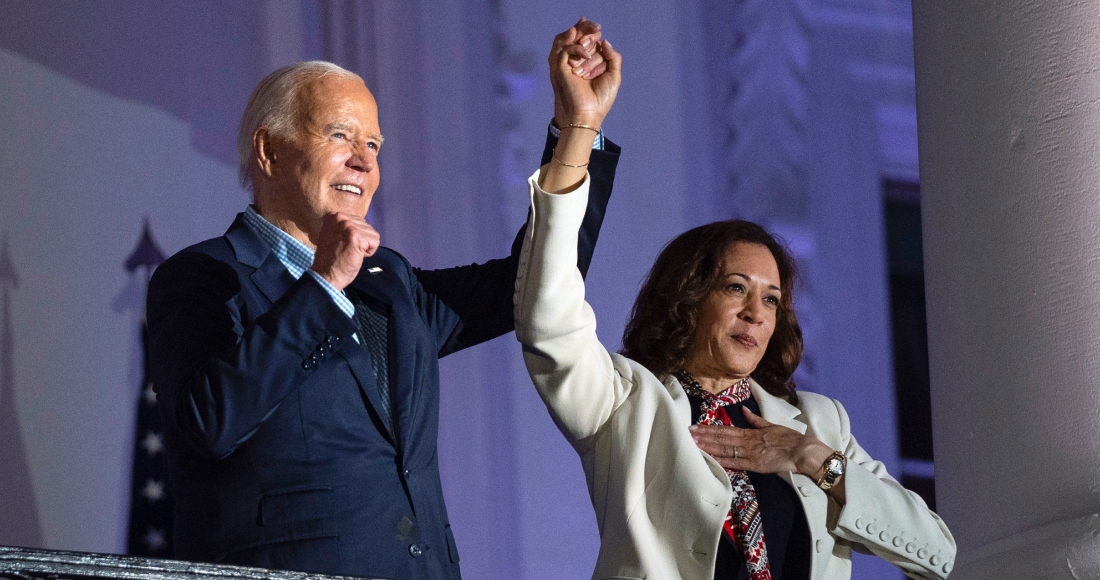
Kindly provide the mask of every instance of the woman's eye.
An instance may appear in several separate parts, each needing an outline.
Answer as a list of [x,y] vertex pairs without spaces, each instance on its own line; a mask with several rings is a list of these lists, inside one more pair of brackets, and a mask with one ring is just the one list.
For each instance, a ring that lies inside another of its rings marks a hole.
[[739,283],[734,283],[729,286],[730,290],[734,292],[741,293],[745,293],[745,286]]
[[778,297],[773,296],[769,296],[765,298],[765,302],[774,306],[778,306],[780,301]]

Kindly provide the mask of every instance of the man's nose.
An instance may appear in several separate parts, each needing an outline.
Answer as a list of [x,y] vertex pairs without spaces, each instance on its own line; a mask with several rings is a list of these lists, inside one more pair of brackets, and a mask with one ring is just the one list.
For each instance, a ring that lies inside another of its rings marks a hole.
[[357,146],[353,149],[352,154],[346,162],[346,166],[355,170],[365,172],[372,171],[376,166],[377,160],[374,152],[365,142]]

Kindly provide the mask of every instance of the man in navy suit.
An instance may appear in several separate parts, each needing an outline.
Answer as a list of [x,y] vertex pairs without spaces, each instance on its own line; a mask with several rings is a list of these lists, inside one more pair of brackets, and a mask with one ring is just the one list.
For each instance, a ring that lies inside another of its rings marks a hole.
[[[202,242],[175,255],[157,269],[150,283],[148,305],[151,375],[164,418],[172,485],[176,494],[175,551],[180,558],[326,573],[393,578],[459,578],[459,558],[444,505],[436,453],[439,405],[438,358],[513,330],[512,299],[520,243],[515,243],[510,256],[483,264],[431,271],[414,269],[400,254],[379,245],[379,234],[363,219],[379,182],[377,154],[382,143],[374,98],[358,76],[328,63],[312,62],[279,69],[259,84],[242,118],[240,140],[242,182],[253,189],[253,204],[238,216],[224,236]],[[591,161],[592,200],[581,237],[581,267],[587,268],[612,185],[619,149],[606,141]],[[581,21],[570,37],[599,36],[598,27]],[[598,74],[602,60],[595,54],[579,68],[579,74]],[[555,144],[550,136],[544,163]]]

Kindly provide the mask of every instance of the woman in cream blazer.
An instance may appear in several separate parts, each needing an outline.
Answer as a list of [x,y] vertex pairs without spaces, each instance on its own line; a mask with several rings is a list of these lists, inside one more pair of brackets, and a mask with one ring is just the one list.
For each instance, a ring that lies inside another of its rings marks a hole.
[[[917,495],[906,490],[860,447],[851,433],[846,412],[839,402],[811,393],[795,394],[789,379],[801,356],[801,335],[791,307],[793,264],[781,246],[757,225],[746,222],[720,222],[688,231],[666,247],[643,289],[627,332],[626,350],[648,364],[609,352],[598,342],[594,313],[584,299],[584,284],[577,266],[577,238],[587,203],[588,177],[585,171],[593,140],[618,90],[622,57],[604,40],[592,43],[572,28],[556,38],[549,59],[556,99],[555,122],[563,129],[551,161],[530,178],[531,212],[519,264],[515,300],[516,333],[531,377],[557,425],[581,458],[602,541],[593,578],[713,579],[719,557],[725,565],[740,557],[753,579],[772,578],[766,549],[769,515],[766,499],[746,473],[788,497],[787,521],[806,525],[798,540],[775,540],[788,551],[772,556],[797,560],[810,579],[849,579],[852,548],[874,553],[916,578],[944,578],[951,570],[956,547],[948,529]],[[690,399],[742,405],[745,421],[735,420],[721,406],[702,411],[700,426],[693,426]],[[675,310],[674,324],[646,322],[645,303],[652,314]],[[682,271],[698,280],[662,279],[663,274]],[[694,271],[675,266],[695,251]],[[607,61],[596,68],[577,67],[574,60]],[[728,516],[737,528],[723,529]],[[646,326],[663,328],[646,336]],[[739,546],[732,556],[729,541]]]
[[[700,450],[689,430],[691,412],[683,386],[675,376],[659,378],[635,361],[607,351],[597,339],[595,315],[584,299],[584,284],[576,265],[577,234],[587,202],[587,182],[567,196],[544,193],[534,175],[529,182],[533,210],[521,256],[516,295],[516,331],[530,375],[558,427],[581,457],[600,532],[601,546],[593,578],[712,579],[723,522],[734,495],[726,472],[712,456]],[[847,457],[844,506],[832,500],[808,476],[787,472],[778,474],[797,491],[811,534],[811,579],[849,579],[852,548],[873,553],[893,563],[913,578],[944,578],[951,571],[956,545],[946,526],[917,495],[903,488],[862,449],[851,433],[847,415],[840,402],[812,393],[800,392],[798,407],[772,395],[753,381],[749,384],[765,421],[814,437]]]

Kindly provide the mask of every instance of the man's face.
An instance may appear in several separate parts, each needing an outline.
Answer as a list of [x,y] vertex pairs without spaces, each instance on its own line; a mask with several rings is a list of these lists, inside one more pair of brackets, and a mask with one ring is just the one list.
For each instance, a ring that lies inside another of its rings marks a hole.
[[375,99],[360,79],[326,75],[311,82],[299,91],[296,104],[296,128],[290,136],[272,136],[271,188],[256,199],[261,215],[301,240],[303,234],[314,247],[323,215],[339,211],[364,218],[380,181],[377,157],[382,142]]

